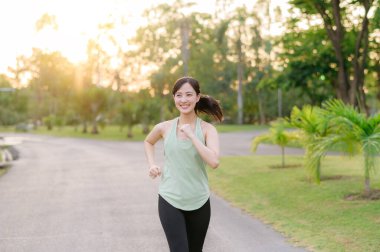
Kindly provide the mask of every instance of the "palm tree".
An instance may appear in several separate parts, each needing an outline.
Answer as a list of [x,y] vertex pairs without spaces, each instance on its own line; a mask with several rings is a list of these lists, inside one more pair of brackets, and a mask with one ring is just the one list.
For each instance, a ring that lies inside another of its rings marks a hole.
[[370,183],[370,174],[375,168],[376,160],[380,151],[380,114],[370,117],[358,112],[353,106],[344,104],[341,100],[334,99],[326,102],[323,105],[323,115],[328,122],[329,129],[331,132],[316,144],[315,153],[312,157],[314,163],[318,157],[325,154],[332,146],[340,147],[340,149],[347,153],[352,154],[362,153],[364,160],[364,183],[365,193],[369,194],[371,190]]
[[[300,137],[300,141],[303,145],[305,149],[305,166],[309,173],[312,178],[319,184],[321,179],[321,165],[320,165],[322,156],[316,156],[316,153],[315,148],[317,144],[321,139],[327,135],[327,122],[321,115],[321,108],[314,106],[308,105],[304,105],[301,110],[297,107],[293,107],[290,117],[288,120],[291,125],[297,128],[303,133],[299,135]],[[312,155],[315,155],[313,160]]]
[[278,120],[271,123],[271,126],[268,133],[260,135],[254,138],[251,148],[254,153],[256,151],[259,144],[264,142],[264,143],[268,142],[273,144],[278,145],[281,147],[282,159],[282,168],[286,167],[285,166],[285,148],[288,144],[289,142],[294,140],[297,139],[296,133],[287,131],[288,125],[285,120],[281,119],[278,119]]

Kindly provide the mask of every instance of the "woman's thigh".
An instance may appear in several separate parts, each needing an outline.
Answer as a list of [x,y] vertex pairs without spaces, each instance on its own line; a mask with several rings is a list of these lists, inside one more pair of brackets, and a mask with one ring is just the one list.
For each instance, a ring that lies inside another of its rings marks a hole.
[[192,211],[185,211],[186,227],[189,249],[190,252],[201,252],[203,247],[204,242],[208,228],[211,214],[210,201],[208,200],[202,207],[196,210]]
[[166,236],[170,250],[170,251],[175,252],[189,252],[188,245],[186,226],[184,215],[181,210],[178,209],[169,204],[166,200],[159,196],[158,204],[159,216],[160,220]]

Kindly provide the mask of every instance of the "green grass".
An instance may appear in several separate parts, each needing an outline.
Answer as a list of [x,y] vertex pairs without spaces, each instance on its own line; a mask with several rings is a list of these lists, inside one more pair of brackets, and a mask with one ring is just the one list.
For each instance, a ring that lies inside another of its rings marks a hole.
[[13,132],[15,131],[15,127],[13,126],[0,126],[0,133],[3,132]]
[[263,130],[268,129],[268,126],[266,125],[246,125],[248,124],[242,125],[237,125],[221,124],[217,124],[216,127],[218,131],[218,132],[222,133],[229,132],[237,132],[246,131],[259,130]]
[[[142,133],[142,128],[139,126],[135,126],[133,129],[133,138],[127,138],[127,128],[122,129],[118,126],[111,125],[103,128],[99,128],[99,134],[93,134],[89,133],[91,131],[91,127],[88,128],[88,133],[82,133],[82,126],[76,128],[72,126],[55,127],[50,131],[45,127],[40,127],[36,130],[30,131],[27,133],[48,135],[60,137],[67,137],[86,138],[102,140],[127,141],[141,141],[145,138],[145,134]],[[8,128],[0,127],[0,132],[15,132],[13,128],[12,129]]]
[[[281,156],[248,156],[246,157],[226,157],[222,159],[221,166],[216,170],[209,172],[210,184],[213,191],[241,209],[271,225],[291,240],[294,244],[305,247],[313,251],[362,251],[371,252],[380,251],[380,201],[372,201],[358,200],[354,201],[344,200],[345,196],[351,193],[361,192],[363,188],[363,177],[362,162],[360,158],[334,157],[327,157],[323,160],[322,173],[322,181],[320,185],[312,184],[308,182],[306,173],[302,166],[303,158],[294,156],[286,156],[287,164],[302,165],[297,168],[270,168],[279,164]],[[380,189],[380,173],[372,175],[372,188]]]
[[6,173],[7,169],[8,168],[0,168],[0,176],[1,176]]
[[[110,125],[103,128],[99,128],[99,134],[82,133],[82,128],[81,126],[76,129],[75,127],[71,126],[58,127],[54,127],[51,131],[47,130],[46,127],[40,127],[36,130],[30,131],[29,133],[48,135],[60,137],[69,137],[88,138],[102,140],[129,141],[143,141],[146,135],[142,133],[142,129],[140,125],[133,127],[133,138],[127,138],[127,127],[121,130],[119,126]],[[247,125],[223,125],[219,124],[216,126],[219,132],[228,132],[247,131],[258,130],[267,128],[267,126]],[[0,132],[14,132],[14,127],[0,127]],[[89,127],[89,131],[92,129]],[[150,129],[153,127],[151,125]]]

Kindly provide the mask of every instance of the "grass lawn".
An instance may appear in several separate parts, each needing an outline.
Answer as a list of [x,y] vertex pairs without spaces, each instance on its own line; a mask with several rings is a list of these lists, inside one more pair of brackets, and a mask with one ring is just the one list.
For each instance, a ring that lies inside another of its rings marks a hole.
[[221,124],[217,124],[216,127],[218,131],[218,132],[222,133],[229,132],[233,132],[259,130],[264,130],[269,128],[269,126],[265,125],[235,125]]
[[[320,185],[312,184],[308,182],[306,173],[302,166],[296,166],[302,164],[304,158],[295,156],[287,156],[285,161],[289,164],[294,164],[295,168],[271,168],[281,163],[281,156],[253,156],[242,157],[226,157],[222,159],[221,166],[217,169],[209,172],[210,185],[213,191],[227,200],[237,207],[271,225],[291,240],[294,244],[305,247],[312,251],[334,251],[357,252],[362,251],[371,252],[380,251],[380,200],[375,201],[355,200],[345,200],[345,196],[351,193],[361,192],[364,188],[362,162],[360,158],[334,157],[326,157],[322,162],[322,181]],[[372,188],[380,189],[380,172],[372,175]]]
[[0,176],[1,176],[6,173],[7,169],[5,168],[0,168]]
[[[118,126],[111,125],[103,128],[99,128],[99,134],[82,133],[82,127],[64,126],[59,128],[55,127],[50,131],[45,127],[40,127],[36,130],[30,131],[27,133],[48,135],[60,137],[71,137],[86,138],[102,140],[127,141],[141,141],[145,138],[145,134],[143,134],[140,126],[135,126],[133,129],[133,138],[127,138],[127,128],[122,129]],[[9,128],[0,127],[0,132],[15,132],[13,128]],[[91,131],[91,127],[89,127],[87,131]]]
[[[47,127],[40,127],[36,130],[31,131],[28,133],[41,134],[62,137],[75,137],[96,139],[103,140],[128,141],[140,141],[144,140],[145,136],[140,125],[136,125],[133,129],[133,138],[127,138],[127,128],[122,129],[118,126],[110,125],[103,128],[99,128],[99,134],[94,134],[88,133],[86,134],[82,133],[82,126],[78,127],[77,130],[74,126],[55,127],[50,131],[45,128]],[[267,126],[251,125],[227,125],[217,124],[216,126],[219,132],[226,132],[249,131],[254,130],[267,129]],[[14,132],[14,127],[0,127],[0,132]],[[92,129],[89,127],[89,131]],[[149,128],[152,129],[152,127]]]
[[82,127],[78,127],[76,130],[74,127],[67,126],[60,128],[56,128],[52,131],[48,131],[45,127],[40,127],[37,131],[33,131],[34,133],[51,135],[55,136],[78,137],[95,139],[102,140],[128,141],[141,141],[145,138],[145,134],[143,134],[141,126],[134,126],[132,132],[134,137],[130,138],[127,137],[128,130],[125,126],[122,130],[120,126],[110,125],[103,128],[98,128],[100,134],[94,134],[90,133],[91,127],[88,128],[89,133],[82,133]]

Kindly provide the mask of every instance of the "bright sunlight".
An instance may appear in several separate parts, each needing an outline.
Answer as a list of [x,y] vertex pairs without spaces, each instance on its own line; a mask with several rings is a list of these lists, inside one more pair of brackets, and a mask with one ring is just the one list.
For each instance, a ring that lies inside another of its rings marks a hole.
[[[96,37],[99,32],[99,24],[117,20],[126,23],[128,29],[122,28],[118,29],[114,29],[120,36],[131,37],[135,32],[138,27],[146,23],[146,20],[141,16],[144,10],[154,5],[164,2],[168,3],[175,1],[149,0],[140,1],[126,0],[84,0],[80,1],[72,0],[51,0],[47,1],[39,0],[15,0],[1,3],[0,28],[6,36],[1,42],[0,53],[0,73],[5,73],[8,67],[15,65],[17,56],[24,55],[29,56],[33,47],[40,48],[46,51],[59,51],[73,63],[77,63],[86,59],[86,51],[88,40]],[[197,0],[194,7],[197,11],[214,13],[216,0],[211,0],[203,1]],[[48,15],[54,17],[55,27],[47,25],[40,29],[36,29],[36,22],[44,15]],[[248,1],[240,0],[230,4],[231,8],[234,6],[241,5],[251,6],[253,1]]]

